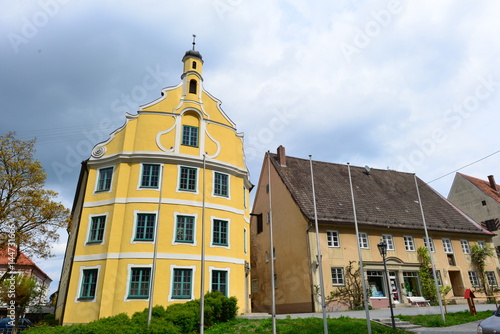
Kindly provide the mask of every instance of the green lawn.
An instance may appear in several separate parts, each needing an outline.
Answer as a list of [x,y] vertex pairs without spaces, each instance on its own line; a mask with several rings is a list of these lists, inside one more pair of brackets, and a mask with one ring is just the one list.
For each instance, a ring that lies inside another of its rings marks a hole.
[[[480,312],[475,316],[471,316],[468,310],[463,312],[452,313],[446,314],[446,323],[442,322],[441,315],[430,315],[408,316],[401,315],[395,316],[403,320],[426,327],[445,327],[457,325],[487,318],[492,315],[493,311],[484,311]],[[208,334],[218,334],[237,333],[241,334],[256,333],[272,333],[272,323],[271,319],[258,320],[236,319],[229,322],[219,324],[205,331]],[[292,319],[277,319],[277,333],[294,333],[315,334],[323,332],[323,318],[314,318]],[[367,333],[366,320],[346,317],[328,319],[329,334],[358,333]],[[372,322],[372,333],[411,333],[403,330],[394,331],[390,328]]]
[[[219,324],[204,332],[207,334],[221,334],[236,333],[240,334],[255,333],[272,333],[272,319],[258,320],[236,319],[229,322]],[[277,325],[277,333],[283,334],[288,333],[315,334],[323,332],[323,318],[313,318],[289,319],[279,319],[276,321]],[[328,319],[329,334],[362,333],[368,333],[365,319],[355,319],[346,317]],[[410,333],[402,330],[394,331],[390,328],[372,322],[372,333]]]

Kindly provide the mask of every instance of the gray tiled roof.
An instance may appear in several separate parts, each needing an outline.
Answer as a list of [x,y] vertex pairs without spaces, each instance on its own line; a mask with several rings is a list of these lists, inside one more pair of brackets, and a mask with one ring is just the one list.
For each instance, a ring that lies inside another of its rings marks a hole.
[[[373,226],[403,229],[416,229],[423,230],[423,223],[413,174],[381,169],[373,169],[367,174],[364,167],[351,166],[351,171],[358,222],[360,226]],[[354,217],[347,165],[313,161],[318,219],[322,223],[353,224]],[[482,228],[421,180],[417,178],[425,215],[428,231],[446,231],[452,233],[468,233],[488,235],[493,235]],[[286,166],[282,166],[278,163],[276,154],[271,154],[271,161],[303,213],[309,221],[314,221],[314,213],[309,160],[286,156]]]

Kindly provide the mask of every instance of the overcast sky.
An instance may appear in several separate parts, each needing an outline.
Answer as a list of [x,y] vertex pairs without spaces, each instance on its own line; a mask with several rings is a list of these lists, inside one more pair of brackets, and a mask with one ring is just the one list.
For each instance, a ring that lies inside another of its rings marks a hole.
[[[81,161],[87,159],[94,145],[108,138],[109,133],[125,122],[125,112],[135,114],[138,107],[158,98],[162,88],[179,84],[182,71],[182,55],[191,48],[192,34],[197,34],[196,48],[204,57],[204,88],[221,100],[223,109],[245,135],[247,161],[253,183],[257,184],[264,153],[284,144],[288,155],[325,161],[416,173],[422,179],[433,187],[446,198],[453,179],[453,171],[486,157],[500,149],[497,133],[500,115],[497,109],[500,99],[500,19],[500,1],[423,1],[311,1],[301,0],[279,1],[220,0],[202,1],[88,1],[68,0],[4,1],[0,2],[0,93],[1,111],[0,134],[15,130],[21,139],[37,138],[37,154],[48,175],[46,187],[57,191],[63,204],[71,208]],[[47,261],[36,260],[54,281],[50,292],[57,290],[66,237],[63,232],[60,244],[54,246],[55,259]],[[500,154],[495,154],[460,171],[483,179],[499,170]]]

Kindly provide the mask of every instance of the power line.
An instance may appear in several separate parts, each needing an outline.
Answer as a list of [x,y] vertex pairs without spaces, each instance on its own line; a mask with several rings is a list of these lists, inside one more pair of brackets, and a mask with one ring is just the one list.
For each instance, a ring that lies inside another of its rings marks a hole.
[[468,164],[452,171],[448,173],[426,183],[427,184],[431,183],[445,177],[449,175],[457,172],[465,168],[477,163],[490,157],[496,154],[500,153],[500,150],[498,150],[482,158]]

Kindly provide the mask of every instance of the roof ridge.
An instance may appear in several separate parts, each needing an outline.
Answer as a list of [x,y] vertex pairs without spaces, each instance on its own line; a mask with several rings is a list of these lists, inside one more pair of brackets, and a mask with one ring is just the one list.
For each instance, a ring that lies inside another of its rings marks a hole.
[[[314,160],[314,159],[311,161],[323,164],[335,165],[339,166],[343,166],[347,167],[347,165],[348,165],[353,168],[357,168],[364,169],[367,165],[363,166],[353,165],[349,163],[339,163],[326,161]],[[393,172],[405,174],[410,174],[412,175],[416,173],[409,172],[399,171],[392,169],[387,169],[389,168],[384,169],[382,168],[370,167],[370,170],[374,170],[383,171]],[[287,160],[289,158],[306,161],[307,161],[308,163],[309,159],[286,155]],[[269,152],[273,158],[279,156],[275,153]]]

